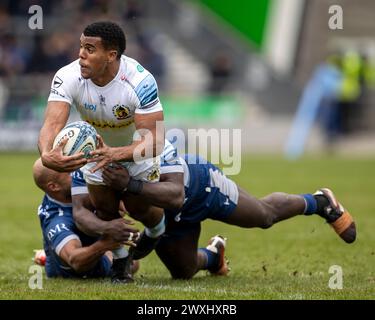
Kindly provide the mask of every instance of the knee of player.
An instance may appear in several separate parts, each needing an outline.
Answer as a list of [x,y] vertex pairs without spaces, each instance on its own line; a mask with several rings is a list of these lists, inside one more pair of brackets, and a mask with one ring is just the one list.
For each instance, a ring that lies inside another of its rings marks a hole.
[[272,210],[266,206],[265,207],[262,211],[261,215],[262,217],[260,220],[259,227],[263,229],[267,229],[273,226],[273,225],[275,221],[275,217]]
[[196,272],[196,268],[186,267],[188,268],[180,268],[171,272],[172,278],[176,280],[188,280],[192,278],[195,274]]
[[178,272],[180,273],[174,273],[172,274],[172,278],[175,280],[189,280],[193,277],[195,273],[182,273]]
[[286,193],[280,192],[275,192],[264,198],[265,202],[269,205],[272,210],[275,211],[285,210],[286,207],[290,206],[291,202],[291,198]]
[[265,229],[267,229],[273,226],[274,222],[273,224],[273,219],[270,217],[266,217],[262,222],[260,225],[260,228]]
[[78,273],[82,273],[82,272],[86,271],[85,266],[85,265],[81,263],[76,259],[74,257],[70,257],[69,262],[70,267],[76,272]]

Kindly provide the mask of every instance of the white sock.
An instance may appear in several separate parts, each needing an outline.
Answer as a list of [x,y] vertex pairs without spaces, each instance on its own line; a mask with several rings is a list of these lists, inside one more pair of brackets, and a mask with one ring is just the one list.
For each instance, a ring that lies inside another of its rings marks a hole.
[[163,234],[165,231],[165,217],[163,213],[163,216],[159,223],[155,226],[151,228],[149,228],[145,227],[145,233],[148,237],[152,238],[156,238]]
[[113,255],[113,259],[117,259],[126,258],[129,254],[127,248],[126,250],[123,246],[117,249],[112,250]]

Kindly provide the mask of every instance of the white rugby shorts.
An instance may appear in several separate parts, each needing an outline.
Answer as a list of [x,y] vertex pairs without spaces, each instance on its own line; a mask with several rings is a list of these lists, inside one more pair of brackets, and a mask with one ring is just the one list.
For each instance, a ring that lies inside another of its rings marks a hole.
[[[145,161],[134,163],[136,162],[122,162],[121,164],[128,170],[130,175],[133,179],[138,180],[149,183],[158,182],[160,177],[160,156],[157,157],[144,160]],[[97,164],[96,162],[92,162],[85,165],[81,170],[83,172],[84,178],[87,184],[96,185],[105,185],[102,176],[102,170],[100,169],[93,173],[90,172],[90,169],[94,168]]]

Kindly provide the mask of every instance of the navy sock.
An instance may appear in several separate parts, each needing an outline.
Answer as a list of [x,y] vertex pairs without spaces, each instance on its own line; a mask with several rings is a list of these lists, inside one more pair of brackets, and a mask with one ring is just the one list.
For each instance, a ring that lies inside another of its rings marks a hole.
[[198,250],[204,254],[207,258],[206,261],[207,261],[205,266],[204,269],[209,269],[217,267],[219,262],[219,255],[211,251],[206,248],[199,248]]
[[303,199],[304,198],[306,205],[305,209],[303,213],[305,215],[310,215],[316,213],[318,208],[317,200],[315,198],[312,194],[302,194]]

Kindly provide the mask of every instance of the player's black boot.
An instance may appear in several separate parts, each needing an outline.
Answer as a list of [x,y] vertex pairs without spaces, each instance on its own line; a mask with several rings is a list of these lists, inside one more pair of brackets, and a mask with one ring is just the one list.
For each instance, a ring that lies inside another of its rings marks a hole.
[[129,283],[134,282],[133,276],[131,270],[132,272],[132,265],[133,259],[130,253],[127,257],[118,259],[113,259],[112,271],[111,280],[112,283]]
[[138,260],[143,258],[145,257],[153,251],[158,243],[161,237],[162,236],[160,236],[156,238],[152,238],[146,235],[144,231],[143,231],[140,236],[139,240],[136,243],[136,247],[130,247],[129,252],[132,256],[134,260]]
[[327,188],[322,188],[315,193],[314,192],[314,196],[317,201],[318,205],[318,209],[317,213],[327,221],[338,235],[347,243],[351,243],[355,241],[356,237],[356,226],[354,221],[352,217],[348,211],[340,204],[331,190]]

